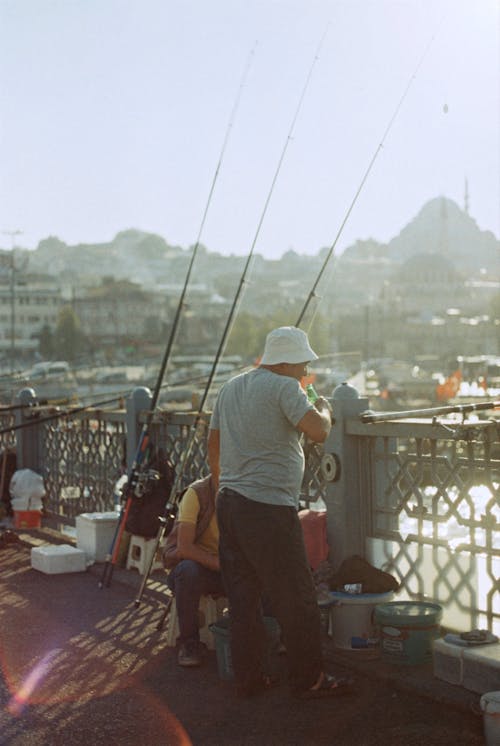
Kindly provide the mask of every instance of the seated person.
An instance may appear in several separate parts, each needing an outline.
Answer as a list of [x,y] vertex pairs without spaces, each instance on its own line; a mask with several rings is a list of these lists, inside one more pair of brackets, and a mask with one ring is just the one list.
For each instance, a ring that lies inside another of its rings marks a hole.
[[173,528],[168,537],[163,555],[165,568],[170,569],[167,580],[168,585],[175,595],[179,627],[179,638],[178,664],[182,666],[199,666],[201,662],[201,655],[198,620],[198,610],[201,595],[224,594],[219,564],[218,549],[219,534],[215,512],[215,501],[216,493],[210,475],[190,485],[181,498],[178,515]]

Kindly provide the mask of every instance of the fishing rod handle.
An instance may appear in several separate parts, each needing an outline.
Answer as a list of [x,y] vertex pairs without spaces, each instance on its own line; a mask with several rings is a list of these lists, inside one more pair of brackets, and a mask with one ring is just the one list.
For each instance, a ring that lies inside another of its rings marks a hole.
[[155,540],[154,548],[150,555],[147,567],[142,580],[141,585],[134,603],[136,608],[140,605],[143,594],[153,565],[154,559],[164,537],[169,535],[172,529],[176,517],[177,509],[176,504],[169,501],[165,507],[163,516],[159,516],[159,528]]
[[361,422],[371,424],[384,421],[417,417],[434,417],[438,415],[455,414],[453,413],[464,414],[476,411],[493,410],[500,408],[500,401],[489,401],[487,402],[470,403],[461,405],[451,405],[440,407],[411,410],[396,412],[390,412],[376,413],[371,411],[367,411],[360,414]]

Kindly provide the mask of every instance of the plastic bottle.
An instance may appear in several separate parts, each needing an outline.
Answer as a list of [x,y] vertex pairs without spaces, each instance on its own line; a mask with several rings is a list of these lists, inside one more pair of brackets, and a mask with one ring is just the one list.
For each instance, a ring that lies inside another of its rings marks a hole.
[[306,392],[308,399],[311,404],[314,404],[319,397],[312,384],[308,384],[306,387]]

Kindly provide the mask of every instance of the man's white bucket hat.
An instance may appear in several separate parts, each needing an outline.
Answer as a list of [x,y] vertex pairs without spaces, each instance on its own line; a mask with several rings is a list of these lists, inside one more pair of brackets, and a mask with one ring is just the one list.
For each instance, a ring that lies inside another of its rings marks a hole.
[[264,352],[261,361],[261,365],[273,365],[281,363],[287,363],[291,364],[304,363],[318,359],[318,357],[309,344],[308,338],[305,332],[295,327],[285,326],[274,329],[267,335]]

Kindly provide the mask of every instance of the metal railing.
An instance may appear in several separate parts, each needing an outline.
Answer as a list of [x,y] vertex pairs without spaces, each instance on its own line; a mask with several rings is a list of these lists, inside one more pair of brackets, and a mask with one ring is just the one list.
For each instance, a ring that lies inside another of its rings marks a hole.
[[373,564],[397,576],[403,596],[417,600],[435,600],[443,606],[447,622],[455,629],[486,628],[500,632],[500,423],[493,421],[470,423],[438,423],[417,421],[387,422],[370,425],[351,418],[347,423],[347,434],[356,438],[361,485],[363,528],[367,552]]
[[15,451],[17,441],[15,431],[8,429],[15,425],[16,418],[15,411],[9,408],[4,409],[0,408],[0,429],[3,431],[0,435],[0,449],[2,453],[6,451]]
[[[443,605],[449,626],[457,629],[488,628],[500,633],[500,423],[493,421],[444,424],[428,421],[394,421],[364,424],[359,416],[346,418],[341,437],[355,446],[349,453],[358,463],[343,469],[342,499],[348,510],[356,510],[357,534],[362,537],[365,556],[373,564],[397,576],[404,597],[421,600],[432,599]],[[127,414],[124,410],[110,411],[87,410],[72,417],[67,414],[16,433],[18,439],[30,430],[38,434],[38,464],[47,488],[46,508],[61,523],[74,524],[79,513],[113,510],[115,482],[126,469]],[[160,413],[152,418],[151,439],[168,455],[174,466],[178,468],[196,413]],[[326,480],[322,468],[323,446],[306,444],[306,470],[300,499],[307,504],[321,497],[332,514],[339,506],[338,484]],[[206,425],[200,425],[184,477],[184,485],[206,473]],[[12,414],[0,414],[1,429],[12,425]],[[10,445],[17,439],[10,437],[3,442]],[[138,421],[146,415],[137,412]],[[348,473],[357,475],[350,482]],[[43,421],[43,409],[37,416]],[[349,532],[349,526],[339,530]]]
[[45,508],[53,516],[57,516],[61,523],[74,525],[76,516],[82,513],[112,511],[114,507],[114,485],[124,470],[124,458],[126,439],[126,421],[124,412],[90,411],[41,423],[39,427],[40,470],[44,479],[47,492]]
[[[115,485],[120,476],[126,472],[127,442],[127,420],[125,411],[88,411],[72,417],[44,423],[40,427],[41,454],[40,463],[47,490],[46,509],[62,523],[74,524],[76,516],[84,512],[99,512],[112,511],[115,506]],[[184,446],[195,418],[195,414],[157,414],[151,424],[151,439],[157,448],[163,450],[175,468],[179,465]],[[186,466],[183,482],[187,484],[207,472],[206,459],[206,434],[201,427],[196,437],[190,461]],[[139,421],[145,418],[141,414]]]

